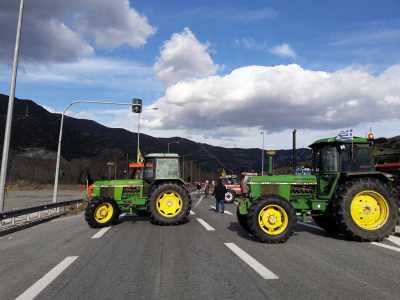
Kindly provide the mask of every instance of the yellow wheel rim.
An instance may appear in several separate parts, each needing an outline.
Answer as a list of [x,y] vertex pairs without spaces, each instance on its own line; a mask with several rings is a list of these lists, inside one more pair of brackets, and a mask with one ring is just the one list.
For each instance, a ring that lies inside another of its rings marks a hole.
[[288,217],[287,213],[285,209],[279,205],[274,204],[270,204],[262,208],[258,215],[258,223],[261,229],[266,233],[270,235],[278,235],[284,232],[288,226]]
[[106,222],[110,221],[114,214],[114,210],[113,205],[107,202],[103,202],[105,203],[102,203],[96,207],[94,214],[95,221],[101,224],[108,223]]
[[356,225],[361,228],[367,230],[376,230],[380,228],[385,225],[388,219],[389,215],[389,208],[388,203],[384,196],[377,192],[368,190],[359,193],[354,197],[351,203],[351,216]]
[[176,216],[181,212],[183,205],[182,200],[180,196],[177,192],[173,191],[167,191],[162,193],[158,196],[158,197],[156,201],[156,206],[158,213],[167,218],[172,218]]

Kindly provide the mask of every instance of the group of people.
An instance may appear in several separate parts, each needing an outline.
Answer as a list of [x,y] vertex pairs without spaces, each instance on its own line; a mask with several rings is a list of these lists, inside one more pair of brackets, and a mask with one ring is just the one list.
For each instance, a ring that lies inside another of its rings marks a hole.
[[[212,194],[215,198],[216,202],[215,208],[216,206],[216,212],[224,213],[224,201],[227,190],[225,186],[219,178],[214,186],[214,188]],[[210,185],[211,185],[207,180],[204,188],[205,196],[208,197],[210,189]]]

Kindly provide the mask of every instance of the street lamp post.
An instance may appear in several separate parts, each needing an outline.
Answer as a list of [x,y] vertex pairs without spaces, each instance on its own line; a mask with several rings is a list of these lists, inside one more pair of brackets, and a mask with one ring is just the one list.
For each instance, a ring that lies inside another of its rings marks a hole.
[[23,14],[24,4],[24,0],[20,0],[19,14],[18,19],[16,37],[14,53],[14,58],[13,62],[12,73],[9,96],[8,107],[4,138],[2,159],[0,175],[0,211],[2,212],[4,209],[5,187],[7,171],[8,160],[10,141],[13,109],[14,103],[16,84],[16,80],[17,74],[20,44],[21,30]]
[[65,116],[66,112],[70,109],[70,107],[76,104],[83,104],[81,103],[90,104],[96,104],[113,105],[128,106],[132,106],[132,103],[124,103],[108,101],[104,101],[84,100],[78,100],[80,101],[75,101],[71,103],[66,107],[62,113],[61,118],[59,134],[58,145],[57,153],[56,166],[54,183],[53,192],[53,202],[57,202],[57,197],[59,178],[60,161],[61,153],[62,137],[64,121]]
[[265,137],[265,133],[266,132],[262,131],[260,133],[262,136],[262,141],[261,158],[261,176],[265,175],[264,174],[264,156],[265,156],[264,152],[265,144],[264,145]]

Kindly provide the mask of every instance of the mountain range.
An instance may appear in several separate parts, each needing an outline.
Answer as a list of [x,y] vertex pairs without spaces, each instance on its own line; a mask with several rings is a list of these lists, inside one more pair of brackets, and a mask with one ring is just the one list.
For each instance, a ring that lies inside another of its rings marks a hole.
[[[111,161],[115,163],[115,175],[124,176],[128,161],[136,159],[137,134],[121,128],[110,128],[91,120],[81,119],[66,116],[64,126],[62,145],[62,158],[63,180],[67,183],[81,182],[85,173],[90,172],[93,177],[104,177],[109,170],[106,166],[107,162]],[[46,182],[51,181],[54,171],[61,114],[53,113],[31,100],[15,98],[14,111],[12,127],[11,150],[9,177],[14,180],[22,180]],[[261,165],[261,149],[224,148],[203,143],[198,143],[181,137],[161,138],[155,137],[145,134],[140,134],[140,145],[142,153],[166,152],[168,143],[174,143],[171,147],[174,152],[185,156],[185,180],[191,174],[194,180],[200,174],[200,178],[215,176],[223,169],[228,173],[239,173],[245,171],[260,171]],[[289,171],[292,159],[292,149],[288,150],[277,150],[274,160],[274,167],[280,170]],[[8,96],[0,93],[0,140],[2,145],[8,101]],[[297,160],[300,165],[310,165],[311,157],[311,149],[301,148],[296,151]],[[400,136],[393,139],[382,139],[381,144],[400,144]]]

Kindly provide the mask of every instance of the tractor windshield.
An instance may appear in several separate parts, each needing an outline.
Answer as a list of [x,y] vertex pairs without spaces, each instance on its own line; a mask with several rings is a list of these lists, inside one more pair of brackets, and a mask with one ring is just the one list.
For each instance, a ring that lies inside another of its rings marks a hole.
[[157,168],[156,177],[159,178],[176,178],[180,177],[179,170],[179,162],[177,158],[163,158],[157,160]]

